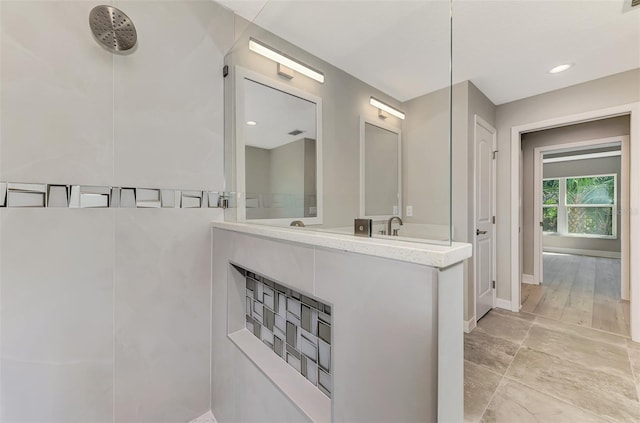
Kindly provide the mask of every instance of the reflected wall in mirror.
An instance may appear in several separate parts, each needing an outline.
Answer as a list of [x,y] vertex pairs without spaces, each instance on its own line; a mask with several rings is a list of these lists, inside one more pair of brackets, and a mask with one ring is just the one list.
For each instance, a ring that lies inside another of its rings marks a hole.
[[[230,74],[225,80],[227,123],[226,139],[227,151],[227,190],[236,193],[240,203],[244,194],[248,202],[226,212],[228,218],[263,224],[289,226],[293,220],[305,219],[306,229],[353,235],[353,219],[366,215],[373,216],[373,236],[385,236],[390,215],[401,215],[404,223],[401,229],[396,221],[391,232],[408,241],[450,244],[450,126],[449,1],[419,2],[389,1],[361,2],[287,1],[268,2],[252,22],[236,21],[242,29],[233,48],[224,58]],[[322,120],[317,120],[317,132],[322,134],[322,146],[317,142],[316,149],[322,161],[317,170],[317,185],[323,188],[323,193],[316,192],[318,217],[311,217],[276,214],[262,206],[270,204],[264,195],[266,174],[256,178],[264,186],[255,188],[244,168],[244,159],[252,160],[244,145],[237,141],[249,130],[261,131],[261,122],[249,129],[246,124],[247,118],[235,115],[246,100],[238,87],[244,78],[235,71],[240,68],[267,78],[267,85],[303,98],[305,94],[322,99]],[[381,189],[385,183],[390,187],[367,197],[372,201],[379,200],[382,204],[368,204],[375,209],[365,211],[361,201],[361,135],[361,119],[365,119],[373,126],[402,135],[402,150],[395,149],[395,159],[390,158],[391,152],[379,156],[380,163],[368,169],[394,173],[392,178],[384,177],[383,182],[367,184],[370,189]],[[298,71],[283,73],[274,56],[268,57],[251,49],[251,41],[262,45],[320,72],[324,76],[323,83]],[[371,97],[406,114],[404,120],[390,113],[381,120],[379,108],[371,103]],[[404,51],[396,61],[397,67],[393,73],[384,71],[389,55]],[[349,38],[349,48],[345,50],[347,38],[330,35],[348,29],[362,36]],[[412,206],[413,216],[403,216],[405,206]],[[400,37],[391,44],[387,36],[392,32]],[[343,48],[342,61],[333,53]],[[418,70],[413,65],[417,59],[421,64]],[[412,49],[398,49],[405,45],[413,45]],[[375,36],[385,33],[384,40]]]
[[238,191],[246,193],[239,197],[239,220],[264,221],[287,224],[293,219],[302,221],[306,224],[322,224],[321,175],[321,157],[322,143],[317,123],[321,121],[321,99],[237,66],[236,128],[238,185]]
[[393,216],[401,216],[401,174],[401,135],[398,129],[376,122],[361,118],[360,132],[360,215],[366,218],[375,219],[387,219]]

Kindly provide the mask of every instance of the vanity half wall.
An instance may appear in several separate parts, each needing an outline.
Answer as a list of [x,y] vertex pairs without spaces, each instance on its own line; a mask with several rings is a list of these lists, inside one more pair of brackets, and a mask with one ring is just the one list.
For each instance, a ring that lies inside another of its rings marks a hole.
[[[463,421],[463,300],[462,261],[471,256],[471,245],[455,243],[452,247],[306,231],[302,229],[275,228],[239,223],[214,223],[212,231],[213,250],[212,329],[212,410],[218,421],[342,421],[346,422],[403,421]],[[331,310],[331,399],[275,353],[272,345],[262,341],[246,328],[246,277],[238,268],[246,269],[283,287],[320,301]]]

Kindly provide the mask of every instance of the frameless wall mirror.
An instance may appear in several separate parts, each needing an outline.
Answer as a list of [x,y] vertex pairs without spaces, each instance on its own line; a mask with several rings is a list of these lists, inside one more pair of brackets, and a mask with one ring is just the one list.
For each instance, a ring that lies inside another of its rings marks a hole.
[[[246,20],[236,19],[236,41],[225,57],[225,179],[230,207],[224,212],[227,220],[288,227],[300,220],[309,230],[354,235],[354,219],[365,216],[374,218],[372,236],[395,233],[406,241],[448,244],[451,239],[450,129],[452,125],[450,46],[451,34],[450,1],[311,1],[269,1]],[[288,142],[307,140],[298,149],[298,158],[305,151],[305,161],[277,161],[277,147],[262,145],[274,129],[250,107],[261,103],[271,115],[286,116],[277,136],[285,136]],[[287,109],[279,109],[277,98],[288,98],[295,103]],[[277,175],[285,170],[298,175],[279,178],[292,185],[279,185]],[[391,232],[387,222],[392,215],[403,217],[403,226],[394,220]],[[315,139],[315,184],[312,178],[312,144]],[[315,129],[303,125],[315,114]],[[253,93],[249,87],[262,88],[261,94]],[[389,112],[382,105],[388,106],[403,114]],[[361,162],[369,173],[361,176]],[[297,135],[287,135],[296,130],[306,131]],[[304,66],[315,72],[303,72],[300,66]],[[402,150],[398,147],[401,129]],[[460,135],[459,143],[468,138]]]
[[322,144],[318,122],[321,122],[321,99],[242,68],[236,66],[236,146],[238,191],[245,194],[238,197],[238,220],[262,221],[275,224],[287,224],[294,219],[309,224],[322,224],[321,152]]
[[376,122],[361,118],[360,127],[360,216],[374,220],[387,219],[393,216],[401,216],[401,194],[402,190],[401,183],[401,134],[399,129]]

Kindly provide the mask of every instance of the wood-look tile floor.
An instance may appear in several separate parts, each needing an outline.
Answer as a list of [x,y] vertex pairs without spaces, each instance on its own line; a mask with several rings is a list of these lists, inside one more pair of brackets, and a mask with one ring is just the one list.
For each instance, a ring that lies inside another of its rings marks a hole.
[[640,422],[640,403],[638,393],[640,382],[640,345],[623,336],[526,313],[515,313],[494,309],[478,322],[478,326],[469,334],[465,334],[465,422],[503,422],[507,423],[536,422],[544,423],[551,422]]
[[521,284],[521,311],[569,323],[603,330],[627,336],[630,334],[629,325],[629,301],[621,301],[621,272],[620,259],[544,253],[544,273],[542,285]]

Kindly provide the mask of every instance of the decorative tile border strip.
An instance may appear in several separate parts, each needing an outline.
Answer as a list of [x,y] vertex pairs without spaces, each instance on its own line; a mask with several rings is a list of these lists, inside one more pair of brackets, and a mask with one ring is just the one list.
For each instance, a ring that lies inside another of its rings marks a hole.
[[86,208],[229,208],[229,193],[212,191],[136,188],[101,186],[71,185],[0,182],[0,207],[27,207]]
[[246,277],[246,327],[276,354],[284,360],[327,396],[331,398],[332,377],[331,366],[331,340],[332,310],[330,306],[279,284],[245,269],[235,266]]

